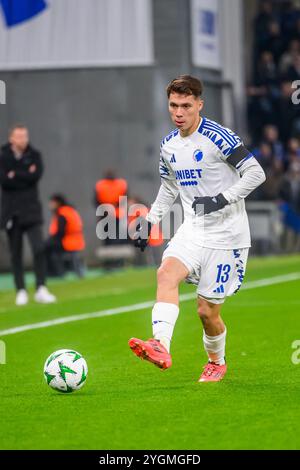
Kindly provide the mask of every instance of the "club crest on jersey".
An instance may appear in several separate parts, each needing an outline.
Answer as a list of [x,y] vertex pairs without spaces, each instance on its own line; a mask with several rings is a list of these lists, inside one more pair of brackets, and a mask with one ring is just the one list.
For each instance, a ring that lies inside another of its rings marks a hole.
[[194,161],[199,162],[203,159],[203,153],[200,149],[196,149],[193,154],[193,159]]

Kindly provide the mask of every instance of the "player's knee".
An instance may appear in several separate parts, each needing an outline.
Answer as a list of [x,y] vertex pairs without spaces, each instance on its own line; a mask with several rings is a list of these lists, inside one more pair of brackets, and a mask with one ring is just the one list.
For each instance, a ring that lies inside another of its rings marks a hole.
[[199,299],[198,302],[198,307],[197,311],[200,318],[204,325],[212,321],[217,317],[219,313],[215,310],[217,310],[215,305],[209,302],[204,299]]
[[210,313],[207,309],[198,307],[198,313],[199,317],[201,320],[203,324],[207,324],[210,321],[211,317]]

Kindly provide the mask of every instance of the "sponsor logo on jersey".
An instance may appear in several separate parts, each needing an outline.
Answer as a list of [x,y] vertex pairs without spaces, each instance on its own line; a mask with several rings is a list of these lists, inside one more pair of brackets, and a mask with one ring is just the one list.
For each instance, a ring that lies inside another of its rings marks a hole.
[[202,169],[184,169],[182,170],[176,170],[175,173],[176,180],[179,181],[180,185],[183,186],[197,186],[198,184],[197,178],[202,178]]

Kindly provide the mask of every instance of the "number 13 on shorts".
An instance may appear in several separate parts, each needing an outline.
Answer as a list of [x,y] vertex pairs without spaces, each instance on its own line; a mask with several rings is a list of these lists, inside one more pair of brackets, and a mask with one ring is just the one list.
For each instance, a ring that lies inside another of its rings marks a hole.
[[219,303],[224,302],[225,298],[232,295],[237,292],[240,288],[244,279],[249,248],[242,248],[244,249],[224,250],[213,250],[205,249],[206,255],[202,260],[200,281],[197,290],[198,295],[202,296],[208,299],[213,299],[212,302]]
[[229,274],[231,270],[231,266],[228,264],[222,265],[224,264],[219,264],[217,267],[217,274],[216,283],[221,283],[219,282],[226,283],[229,279]]

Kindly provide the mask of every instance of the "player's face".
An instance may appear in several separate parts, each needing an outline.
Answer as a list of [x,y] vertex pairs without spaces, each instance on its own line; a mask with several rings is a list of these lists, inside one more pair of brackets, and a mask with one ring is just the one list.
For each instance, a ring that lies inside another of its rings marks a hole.
[[169,99],[169,110],[171,118],[173,122],[180,131],[181,135],[189,135],[190,133],[195,131],[199,123],[199,114],[203,107],[203,100],[192,95],[186,95],[175,93],[171,93]]
[[10,135],[9,142],[10,140],[11,145],[20,151],[24,151],[27,147],[29,142],[29,137],[28,130],[24,128],[15,128]]

